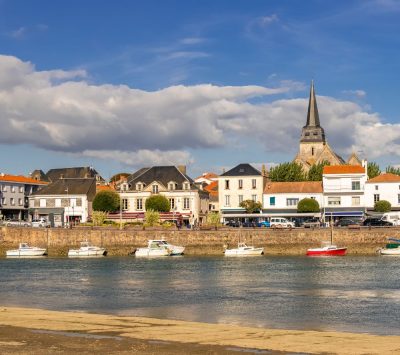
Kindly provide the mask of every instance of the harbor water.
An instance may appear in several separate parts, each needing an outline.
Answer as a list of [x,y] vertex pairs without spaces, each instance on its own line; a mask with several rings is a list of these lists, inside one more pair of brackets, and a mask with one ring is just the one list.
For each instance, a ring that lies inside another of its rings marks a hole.
[[376,256],[360,257],[353,256],[325,258],[289,257],[259,257],[241,258],[207,257],[184,257],[137,259],[133,257],[110,257],[90,259],[47,258],[31,259],[0,259],[0,305],[138,316],[216,323],[224,323],[287,329],[330,330],[400,335],[398,316],[400,312],[400,259],[393,257],[380,257]]

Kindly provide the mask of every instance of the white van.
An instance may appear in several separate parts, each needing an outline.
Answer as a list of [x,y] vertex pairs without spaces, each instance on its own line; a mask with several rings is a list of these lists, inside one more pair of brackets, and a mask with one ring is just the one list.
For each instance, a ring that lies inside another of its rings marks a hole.
[[384,213],[381,219],[381,220],[386,221],[391,223],[395,226],[400,226],[400,212],[386,212],[388,213]]
[[294,228],[295,226],[294,222],[292,222],[282,217],[271,217],[270,222],[270,227],[273,228]]

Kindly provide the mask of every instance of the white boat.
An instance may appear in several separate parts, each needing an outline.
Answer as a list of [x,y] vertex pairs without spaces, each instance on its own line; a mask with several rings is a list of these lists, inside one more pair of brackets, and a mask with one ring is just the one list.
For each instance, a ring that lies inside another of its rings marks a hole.
[[6,256],[9,257],[38,257],[42,256],[47,255],[46,250],[46,249],[35,247],[31,247],[26,243],[20,243],[18,249],[6,251]]
[[385,248],[378,249],[378,252],[382,255],[389,255],[394,256],[399,255],[400,257],[400,241],[399,239],[389,238],[389,243],[387,243]]
[[177,246],[170,244],[164,240],[149,240],[147,248],[138,248],[135,252],[135,256],[140,257],[164,256],[174,256],[183,254],[185,248],[181,246]]
[[91,245],[88,241],[83,241],[85,242],[81,242],[81,247],[78,249],[70,249],[68,253],[68,257],[91,257],[106,256],[107,252],[105,248],[103,248]]
[[262,255],[264,251],[264,248],[256,248],[253,246],[248,246],[244,243],[238,243],[238,247],[237,248],[229,249],[225,249],[224,253],[226,257],[227,256],[255,256]]

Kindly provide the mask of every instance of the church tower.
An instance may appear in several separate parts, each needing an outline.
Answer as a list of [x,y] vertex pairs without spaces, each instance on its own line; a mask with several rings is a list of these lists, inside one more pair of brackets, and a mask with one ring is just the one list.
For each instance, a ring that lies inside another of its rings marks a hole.
[[312,165],[317,164],[323,161],[328,161],[332,165],[339,165],[344,164],[343,159],[335,153],[333,151],[329,146],[326,140],[324,129],[321,127],[315,93],[314,83],[312,80],[310,91],[308,108],[306,125],[302,129],[300,141],[299,153],[297,155],[294,160],[302,165],[305,172],[308,172]]

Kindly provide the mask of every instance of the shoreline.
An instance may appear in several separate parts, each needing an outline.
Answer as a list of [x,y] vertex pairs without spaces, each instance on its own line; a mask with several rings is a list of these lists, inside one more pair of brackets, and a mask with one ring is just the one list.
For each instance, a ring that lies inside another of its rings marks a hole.
[[273,353],[305,353],[318,354],[322,353],[341,354],[392,354],[400,350],[400,336],[388,336],[359,333],[328,331],[270,329],[224,324],[215,324],[151,318],[74,312],[51,311],[40,309],[1,306],[0,311],[0,326],[4,331],[0,331],[0,353],[12,349],[13,353],[29,353],[29,342],[21,341],[20,331],[35,343],[38,351],[44,346],[44,350],[56,347],[66,338],[65,347],[71,342],[78,346],[76,339],[84,351],[89,344],[94,351],[96,346],[106,343],[110,353],[127,351],[136,347],[135,351],[144,354],[153,353],[155,347],[164,353],[203,353],[207,351],[218,354],[228,353],[234,348],[241,352],[254,353],[254,349],[269,351]]

